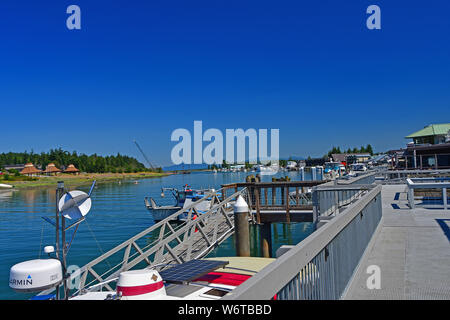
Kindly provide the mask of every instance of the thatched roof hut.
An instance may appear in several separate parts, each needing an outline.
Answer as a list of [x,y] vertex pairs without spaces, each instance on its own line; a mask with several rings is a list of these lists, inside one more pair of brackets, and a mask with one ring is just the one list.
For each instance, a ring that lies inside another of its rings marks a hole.
[[60,169],[56,167],[54,163],[49,163],[51,164],[48,164],[44,172],[44,173],[51,174],[56,174],[62,171]]
[[72,164],[68,165],[68,166],[64,172],[67,173],[77,173],[80,171]]
[[41,173],[42,171],[38,169],[31,163],[27,163],[25,166],[25,167],[20,173],[24,175],[28,175],[30,176],[32,175]]

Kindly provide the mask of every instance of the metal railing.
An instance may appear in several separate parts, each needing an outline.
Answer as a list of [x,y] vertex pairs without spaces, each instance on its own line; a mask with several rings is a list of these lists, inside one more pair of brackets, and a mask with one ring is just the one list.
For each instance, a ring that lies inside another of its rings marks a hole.
[[292,210],[312,210],[312,202],[311,195],[312,187],[325,183],[326,181],[319,181],[288,181],[266,182],[253,182],[237,183],[222,185],[223,195],[225,198],[228,191],[236,192],[243,188],[247,189],[249,197],[247,202],[252,210],[255,214],[256,223],[261,223],[260,215],[261,211],[285,211],[288,223],[290,220],[289,215]]
[[346,206],[358,199],[374,187],[375,178],[377,171],[372,169],[370,172],[360,173],[356,176],[350,177],[345,179],[341,178],[321,185],[313,188],[312,196],[312,200],[314,217],[314,221],[320,220],[320,218],[331,216],[337,214]]
[[371,184],[375,182],[375,177],[379,171],[377,170],[371,170],[365,172],[357,173],[356,176],[348,176],[336,179],[334,184],[341,185],[364,185]]
[[386,170],[382,171],[377,174],[376,180],[382,183],[390,183],[388,184],[399,183],[404,184],[408,178],[440,177],[445,176],[450,177],[450,169],[428,170],[418,170],[414,169],[412,170]]
[[275,297],[280,300],[291,299],[337,299],[341,298],[352,277],[361,258],[381,219],[382,212],[381,199],[381,186],[375,186],[356,202],[350,205],[339,215],[334,218],[290,250],[224,297],[227,300],[267,300]]
[[[431,177],[429,178],[410,178],[406,179],[407,184],[408,188],[408,200],[410,208],[413,209],[418,205],[427,207],[436,206],[446,209],[449,207],[447,198],[448,200],[447,190],[450,190],[450,178],[444,177]],[[421,190],[421,197],[422,203],[416,204],[415,201],[415,190]]]
[[[244,188],[223,199],[219,197],[220,190],[211,193],[187,207],[182,209],[117,246],[106,253],[88,263],[77,271],[71,274],[70,281],[74,281],[79,277],[81,283],[73,295],[90,288],[94,291],[105,289],[113,290],[110,280],[116,278],[120,272],[132,269],[134,267],[157,267],[162,270],[169,265],[182,263],[191,260],[203,257],[234,233],[234,220],[232,204],[240,194],[248,200],[248,190]],[[205,213],[198,213],[195,207],[200,203],[210,198],[212,207]],[[184,222],[174,226],[170,221],[175,220],[179,216],[183,216]],[[118,263],[112,266],[107,261],[115,259]],[[105,269],[105,262],[110,267]]]
[[338,214],[347,206],[361,198],[365,194],[375,186],[373,185],[364,185],[334,186],[330,187],[323,185],[325,186],[318,186],[313,188],[312,198],[313,200],[313,205],[314,221],[318,220],[322,217],[326,217]]

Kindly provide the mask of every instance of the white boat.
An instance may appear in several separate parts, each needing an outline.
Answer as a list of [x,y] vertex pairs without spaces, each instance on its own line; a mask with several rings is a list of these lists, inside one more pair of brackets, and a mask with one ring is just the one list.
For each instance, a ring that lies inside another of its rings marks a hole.
[[[165,191],[170,191],[175,200],[173,205],[158,206],[152,197],[145,197],[144,201],[147,208],[151,213],[155,222],[157,222],[165,219],[178,211],[189,206],[194,202],[203,198],[207,195],[213,193],[218,193],[213,189],[204,189],[196,190],[192,189],[189,185],[185,185],[183,189],[179,190],[175,188],[163,188],[161,193],[161,197],[165,197]],[[210,208],[211,199],[207,199],[199,203],[195,208],[199,212],[207,212]],[[178,215],[177,220],[183,221],[183,215]]]
[[357,176],[359,172],[360,173],[364,172],[368,170],[366,166],[364,164],[360,163],[350,164],[350,170],[349,175],[352,176]]
[[14,187],[12,185],[4,184],[0,184],[0,188],[10,189]]
[[274,164],[270,166],[258,165],[256,169],[256,172],[262,175],[271,175],[275,174],[279,171],[279,167],[278,164]]
[[297,171],[298,167],[297,168],[297,163],[294,161],[288,161],[287,164],[286,169],[289,171]]

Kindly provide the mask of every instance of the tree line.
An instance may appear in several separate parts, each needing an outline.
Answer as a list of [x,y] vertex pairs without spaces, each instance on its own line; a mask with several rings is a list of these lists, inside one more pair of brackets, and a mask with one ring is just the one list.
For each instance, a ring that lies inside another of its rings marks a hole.
[[359,149],[355,147],[354,149],[349,148],[345,151],[341,151],[340,147],[334,147],[323,157],[330,158],[332,154],[351,153],[368,153],[372,156],[374,153],[372,146],[369,143],[366,147],[362,146]]
[[[66,167],[70,164],[72,164],[82,172],[93,173],[105,173],[109,172],[114,173],[127,173],[148,171],[152,171],[146,167],[135,158],[120,154],[107,156],[102,156],[95,154],[89,155],[83,154],[79,154],[75,151],[71,152],[60,149],[51,149],[49,152],[35,153],[32,150],[29,154],[27,151],[18,153],[14,152],[4,153],[0,153],[0,169],[6,165],[25,164],[30,162],[37,166],[41,166],[44,170],[49,163],[53,163],[59,168]],[[161,172],[161,167],[154,170]]]

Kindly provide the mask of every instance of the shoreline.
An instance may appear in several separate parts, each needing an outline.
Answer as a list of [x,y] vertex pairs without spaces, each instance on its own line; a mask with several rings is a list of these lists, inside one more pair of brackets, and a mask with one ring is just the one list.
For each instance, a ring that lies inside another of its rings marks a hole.
[[93,180],[96,180],[98,184],[128,180],[136,180],[154,178],[158,178],[172,175],[172,173],[158,173],[141,172],[137,173],[98,173],[73,175],[67,174],[61,174],[57,176],[40,177],[37,181],[1,181],[1,183],[12,185],[14,188],[0,188],[0,190],[22,190],[46,187],[51,187],[56,185],[58,181],[64,181],[65,185],[69,187],[77,187],[92,184]]

